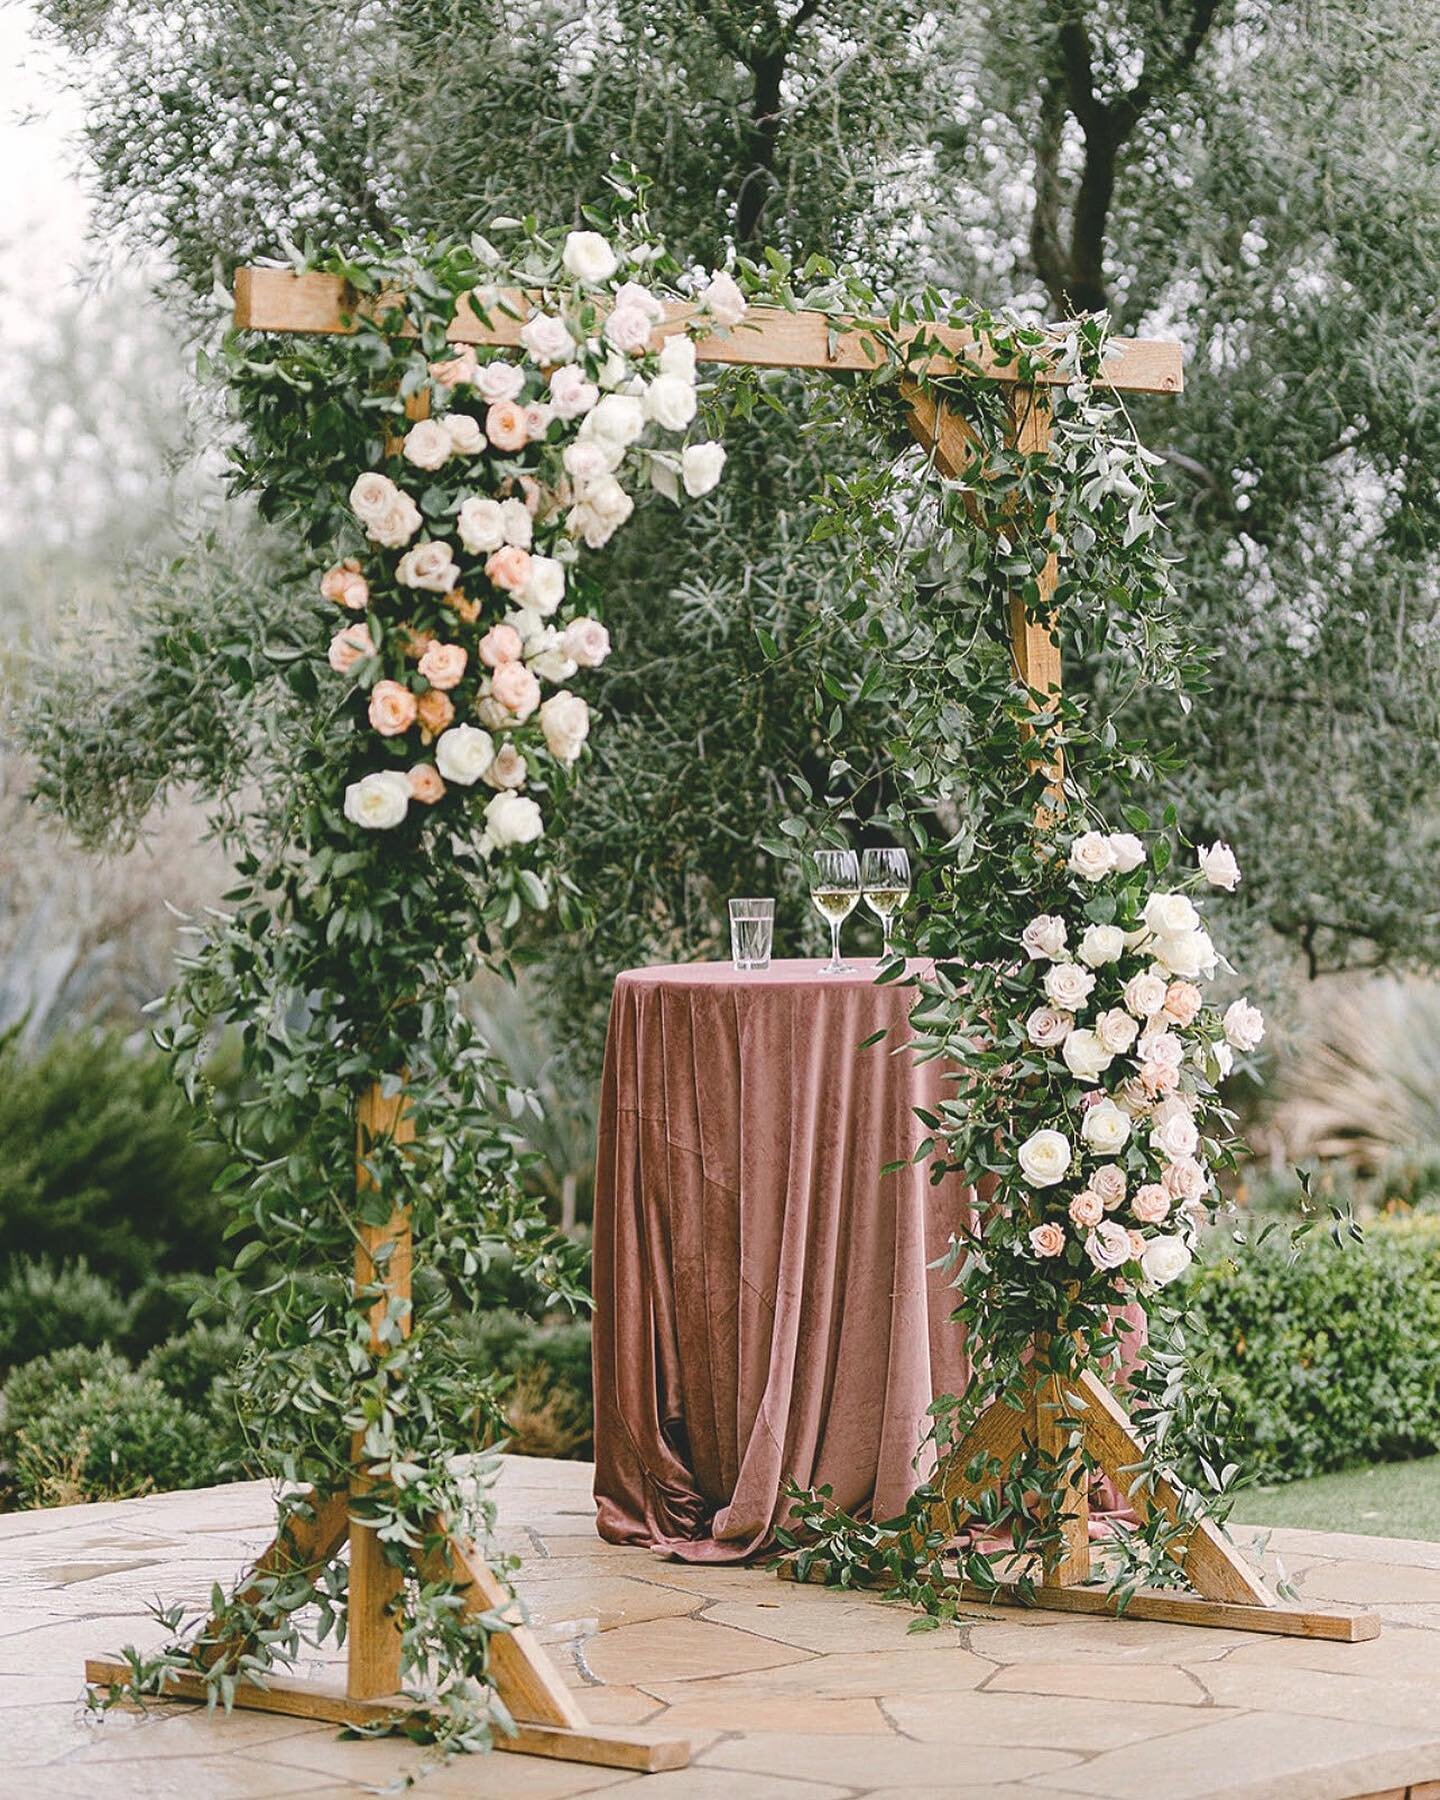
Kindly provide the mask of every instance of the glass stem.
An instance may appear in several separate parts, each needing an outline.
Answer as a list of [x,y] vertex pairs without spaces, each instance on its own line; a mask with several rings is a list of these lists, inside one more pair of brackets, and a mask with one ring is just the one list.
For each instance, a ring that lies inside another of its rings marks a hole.
[[887,914],[882,916],[882,926],[883,938],[882,959],[888,959],[891,954],[891,923],[892,915]]
[[841,921],[833,918],[830,922],[831,928],[832,947],[831,964],[832,969],[838,967],[840,963],[840,935]]

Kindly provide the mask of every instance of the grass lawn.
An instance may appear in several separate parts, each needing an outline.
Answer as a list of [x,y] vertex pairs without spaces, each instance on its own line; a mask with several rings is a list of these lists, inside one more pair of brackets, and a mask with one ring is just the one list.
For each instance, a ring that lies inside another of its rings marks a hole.
[[1412,1461],[1385,1464],[1326,1475],[1278,1487],[1262,1487],[1245,1492],[1231,1516],[1236,1523],[1345,1531],[1368,1535],[1440,1541],[1440,1454]]

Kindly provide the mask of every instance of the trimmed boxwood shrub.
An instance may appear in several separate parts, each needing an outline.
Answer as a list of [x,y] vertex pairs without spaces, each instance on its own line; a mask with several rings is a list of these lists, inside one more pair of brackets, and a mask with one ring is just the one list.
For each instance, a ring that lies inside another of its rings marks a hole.
[[1294,1260],[1286,1234],[1276,1231],[1264,1244],[1202,1267],[1189,1286],[1192,1319],[1210,1342],[1217,1386],[1233,1407],[1236,1458],[1263,1480],[1294,1480],[1358,1463],[1409,1458],[1440,1449],[1440,1219],[1421,1217],[1371,1224],[1362,1243],[1338,1246],[1320,1237],[1304,1240]]
[[12,1368],[71,1346],[93,1347],[125,1342],[131,1329],[135,1306],[123,1299],[112,1284],[91,1270],[83,1258],[55,1267],[47,1261],[16,1258],[0,1277],[0,1370]]

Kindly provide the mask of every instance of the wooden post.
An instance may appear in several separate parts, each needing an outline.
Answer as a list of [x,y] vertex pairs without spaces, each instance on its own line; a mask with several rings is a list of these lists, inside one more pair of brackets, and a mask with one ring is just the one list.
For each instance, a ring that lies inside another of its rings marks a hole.
[[[402,1630],[395,1608],[404,1586],[401,1570],[386,1559],[376,1529],[358,1522],[352,1513],[349,1524],[349,1601],[347,1611],[347,1695],[364,1701],[399,1692]],[[383,1226],[360,1225],[353,1277],[357,1293],[376,1288],[380,1291],[369,1311],[370,1345],[378,1353],[384,1346],[392,1316],[402,1336],[409,1336],[413,1252],[408,1208],[396,1208]],[[377,1186],[365,1158],[381,1143],[403,1144],[414,1140],[414,1125],[408,1114],[403,1089],[387,1099],[376,1081],[363,1093],[357,1110],[356,1185],[361,1194]],[[357,1433],[352,1444],[351,1497],[362,1498],[372,1486],[363,1473],[363,1434]]]

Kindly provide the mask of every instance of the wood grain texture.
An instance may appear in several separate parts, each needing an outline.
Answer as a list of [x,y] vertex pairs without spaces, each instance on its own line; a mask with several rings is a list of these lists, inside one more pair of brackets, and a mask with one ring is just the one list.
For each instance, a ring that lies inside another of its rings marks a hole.
[[[876,351],[874,327],[822,313],[753,307],[742,324],[725,336],[712,336],[696,344],[700,361],[723,364],[850,371],[871,369],[884,357]],[[235,272],[235,325],[245,329],[344,335],[355,328],[343,281],[336,276],[251,266]],[[1101,384],[1128,391],[1178,393],[1184,388],[1181,345],[1167,340],[1115,340]],[[515,346],[531,303],[520,290],[500,291],[484,316],[463,301],[449,334],[452,341]],[[905,342],[923,333],[944,349],[929,366],[938,373],[962,364],[999,381],[1017,380],[1016,371],[969,331],[940,326],[908,327],[898,334]],[[680,329],[697,313],[694,305],[671,302],[656,333],[657,340]],[[1067,380],[1058,373],[1042,379]]]
[[1081,1464],[1080,1453],[1084,1438],[1081,1424],[1066,1425],[1063,1420],[1077,1417],[1068,1400],[1066,1385],[1052,1376],[1031,1383],[1029,1421],[1036,1449],[1065,1475],[1050,1520],[1061,1536],[1059,1545],[1047,1551],[1044,1559],[1046,1582],[1061,1587],[1086,1582],[1091,1574],[1088,1490],[1088,1472]]
[[[587,1726],[577,1729],[522,1723],[512,1737],[496,1730],[494,1748],[499,1751],[572,1761],[640,1773],[653,1773],[686,1767],[690,1750],[688,1740],[635,1728],[622,1729]],[[249,1683],[236,1684],[235,1707],[344,1725],[366,1725],[395,1719],[414,1709],[412,1702],[400,1694],[359,1700],[330,1683],[275,1676],[264,1689]],[[131,1676],[128,1664],[108,1658],[90,1658],[85,1662],[86,1680],[99,1688],[125,1684]],[[168,1697],[204,1701],[208,1696],[204,1677],[182,1674],[165,1689]]]

